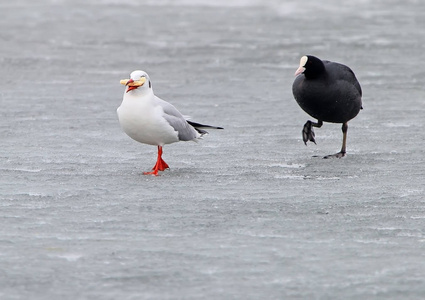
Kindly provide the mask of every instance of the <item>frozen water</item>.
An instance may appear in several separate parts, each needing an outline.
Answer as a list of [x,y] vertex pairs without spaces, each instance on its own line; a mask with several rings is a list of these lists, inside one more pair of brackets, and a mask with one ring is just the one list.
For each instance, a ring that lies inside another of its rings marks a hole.
[[[37,1],[19,0],[0,3],[0,60],[1,64],[0,171],[1,222],[0,231],[0,299],[421,299],[425,293],[425,221],[424,90],[425,1],[355,1],[342,5],[338,0],[276,1],[156,1]],[[339,124],[326,124],[316,131],[317,144],[303,145],[300,129],[308,118],[293,100],[291,87],[300,56],[310,54],[348,64],[355,72],[364,90],[364,110],[349,123],[347,158],[324,161],[319,157],[339,150],[342,137]],[[175,105],[193,120],[226,127],[224,131],[212,131],[199,143],[178,143],[164,147],[164,158],[171,167],[158,178],[141,175],[155,164],[156,147],[135,143],[120,130],[116,115],[124,88],[118,82],[136,68],[149,72],[156,94]]]

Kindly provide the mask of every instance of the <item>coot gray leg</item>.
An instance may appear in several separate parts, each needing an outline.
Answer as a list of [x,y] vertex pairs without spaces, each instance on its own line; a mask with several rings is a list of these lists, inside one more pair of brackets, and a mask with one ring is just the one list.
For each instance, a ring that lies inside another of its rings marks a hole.
[[315,143],[316,144],[314,137],[315,137],[315,134],[312,127],[316,127],[320,128],[323,124],[324,123],[320,120],[319,119],[317,123],[311,122],[313,121],[308,120],[304,126],[302,132],[303,140],[305,144],[306,145],[307,145],[307,141],[311,141]]
[[345,156],[346,152],[346,141],[347,137],[348,123],[343,123],[342,127],[343,137],[343,141],[342,145],[341,150],[340,152],[332,155],[328,155],[324,157],[325,159],[330,158],[341,158]]

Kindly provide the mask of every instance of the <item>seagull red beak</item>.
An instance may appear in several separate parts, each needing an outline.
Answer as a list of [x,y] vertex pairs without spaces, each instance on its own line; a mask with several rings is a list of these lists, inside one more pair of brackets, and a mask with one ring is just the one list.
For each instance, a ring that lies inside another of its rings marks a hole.
[[132,90],[136,89],[140,86],[136,85],[133,85],[134,81],[133,79],[129,79],[127,83],[126,82],[126,86],[128,86],[127,91],[126,89],[126,93],[127,93]]
[[147,78],[143,77],[139,80],[127,79],[120,80],[120,83],[123,85],[128,86],[128,89],[125,91],[128,92],[132,90],[136,89],[141,86],[143,86],[146,81],[146,79]]

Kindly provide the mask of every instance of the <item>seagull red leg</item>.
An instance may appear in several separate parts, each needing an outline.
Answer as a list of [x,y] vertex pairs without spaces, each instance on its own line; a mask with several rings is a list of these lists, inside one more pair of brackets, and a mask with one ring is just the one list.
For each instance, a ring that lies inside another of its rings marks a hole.
[[164,170],[169,168],[168,164],[162,159],[162,146],[158,146],[158,154],[157,161],[155,165],[152,170],[154,171],[150,172],[145,172],[142,174],[147,175],[151,175],[158,176],[158,171],[164,171]]
[[169,168],[168,164],[162,159],[162,146],[158,146],[158,158],[157,162],[158,170],[160,171],[164,171],[164,170]]

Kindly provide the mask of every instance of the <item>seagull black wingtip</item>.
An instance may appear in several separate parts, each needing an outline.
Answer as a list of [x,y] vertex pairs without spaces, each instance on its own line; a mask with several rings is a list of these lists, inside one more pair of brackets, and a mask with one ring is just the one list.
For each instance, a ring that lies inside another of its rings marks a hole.
[[191,125],[192,127],[197,128],[203,128],[220,129],[225,129],[222,127],[214,126],[202,124],[187,120],[187,123]]

